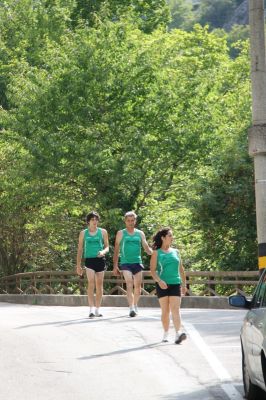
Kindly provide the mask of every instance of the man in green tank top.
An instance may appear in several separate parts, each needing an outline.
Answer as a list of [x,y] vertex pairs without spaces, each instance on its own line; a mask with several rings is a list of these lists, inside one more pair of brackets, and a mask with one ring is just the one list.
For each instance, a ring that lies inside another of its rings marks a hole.
[[[90,309],[89,316],[90,318],[97,317],[101,317],[100,309],[103,293],[103,283],[105,267],[105,255],[109,250],[108,235],[106,230],[98,227],[99,217],[98,213],[93,211],[87,215],[86,220],[87,220],[88,228],[80,232],[79,239],[77,257],[77,271],[78,275],[82,275],[81,260],[85,260],[86,273],[88,281],[88,301]],[[94,301],[94,290],[96,286],[96,291],[95,304]]]
[[[141,246],[147,254],[151,255],[153,251],[149,246],[146,240],[144,232],[135,228],[137,217],[137,215],[132,211],[125,213],[125,222],[126,228],[117,232],[115,243],[113,262],[113,275],[119,275],[121,269],[126,282],[127,292],[127,297],[130,310],[129,311],[129,316],[132,317],[136,316],[138,311],[137,305],[141,292],[141,288],[142,272],[143,268],[141,254]],[[119,255],[120,257],[120,270],[118,265]]]

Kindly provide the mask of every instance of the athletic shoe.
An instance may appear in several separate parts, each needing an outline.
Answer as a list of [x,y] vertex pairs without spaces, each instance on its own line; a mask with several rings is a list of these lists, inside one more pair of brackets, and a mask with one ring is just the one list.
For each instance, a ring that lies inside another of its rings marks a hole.
[[130,317],[135,317],[137,315],[135,311],[133,310],[131,310],[129,314]]
[[168,342],[168,332],[164,332],[164,333],[163,337],[162,342]]
[[95,316],[95,314],[91,312],[89,315],[89,318],[94,318]]
[[96,310],[95,315],[95,317],[103,317],[103,316],[100,312],[99,314]]
[[175,344],[179,344],[183,341],[187,339],[187,335],[184,333],[177,333],[179,332],[176,333]]
[[134,309],[135,309],[135,313],[138,314],[139,311],[137,306],[135,306]]

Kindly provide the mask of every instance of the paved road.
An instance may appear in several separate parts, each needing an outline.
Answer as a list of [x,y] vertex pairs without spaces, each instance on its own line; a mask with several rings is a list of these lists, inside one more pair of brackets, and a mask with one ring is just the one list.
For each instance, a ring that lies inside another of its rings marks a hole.
[[188,339],[180,345],[175,345],[173,327],[170,343],[161,343],[162,332],[160,320],[160,310],[156,308],[142,308],[139,317],[129,319],[126,308],[102,308],[104,318],[91,320],[87,318],[88,311],[87,307],[54,307],[19,305],[0,303],[0,400],[118,400],[122,399],[131,400],[242,400],[243,391],[241,373],[241,359],[239,337],[240,326],[245,312],[240,310],[210,310],[182,309],[183,324],[188,334]]

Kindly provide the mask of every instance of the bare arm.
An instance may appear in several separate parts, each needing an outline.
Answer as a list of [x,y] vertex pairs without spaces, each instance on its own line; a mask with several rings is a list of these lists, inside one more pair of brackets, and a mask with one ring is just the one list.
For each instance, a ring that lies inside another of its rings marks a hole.
[[115,243],[113,259],[113,274],[115,275],[119,275],[119,271],[118,264],[119,256],[120,244],[122,237],[122,231],[118,231],[116,236]]
[[78,245],[77,256],[77,262],[76,266],[77,272],[78,275],[82,275],[81,261],[83,250],[84,232],[85,231],[81,231],[79,235]]
[[102,229],[103,238],[104,242],[104,249],[98,252],[97,258],[98,257],[104,257],[109,251],[109,243],[108,234],[106,230],[104,229]]
[[180,260],[180,269],[179,269],[182,282],[181,284],[182,286],[182,290],[183,294],[185,294],[187,290],[186,283],[186,276],[185,272],[181,259]]
[[166,289],[167,288],[167,284],[158,276],[156,272],[157,260],[157,252],[158,251],[154,250],[151,256],[150,263],[150,267],[151,275],[153,278],[155,282],[157,282],[162,289]]
[[153,254],[153,250],[152,249],[148,244],[146,240],[146,238],[144,232],[140,231],[142,242],[142,246],[145,251],[148,255],[152,255]]

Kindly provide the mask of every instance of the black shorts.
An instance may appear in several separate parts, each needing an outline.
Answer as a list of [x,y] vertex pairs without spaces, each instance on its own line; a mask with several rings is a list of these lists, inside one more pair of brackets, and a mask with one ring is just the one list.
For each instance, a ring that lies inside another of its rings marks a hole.
[[165,289],[160,288],[159,284],[156,281],[156,293],[158,298],[169,296],[176,296],[181,297],[181,284],[168,284],[168,287]]
[[120,270],[123,271],[129,271],[134,275],[142,271],[143,271],[144,268],[142,264],[136,263],[132,264],[121,264],[120,266]]
[[103,257],[97,257],[93,258],[85,258],[85,267],[93,270],[97,273],[98,272],[103,272],[106,268],[106,259]]

